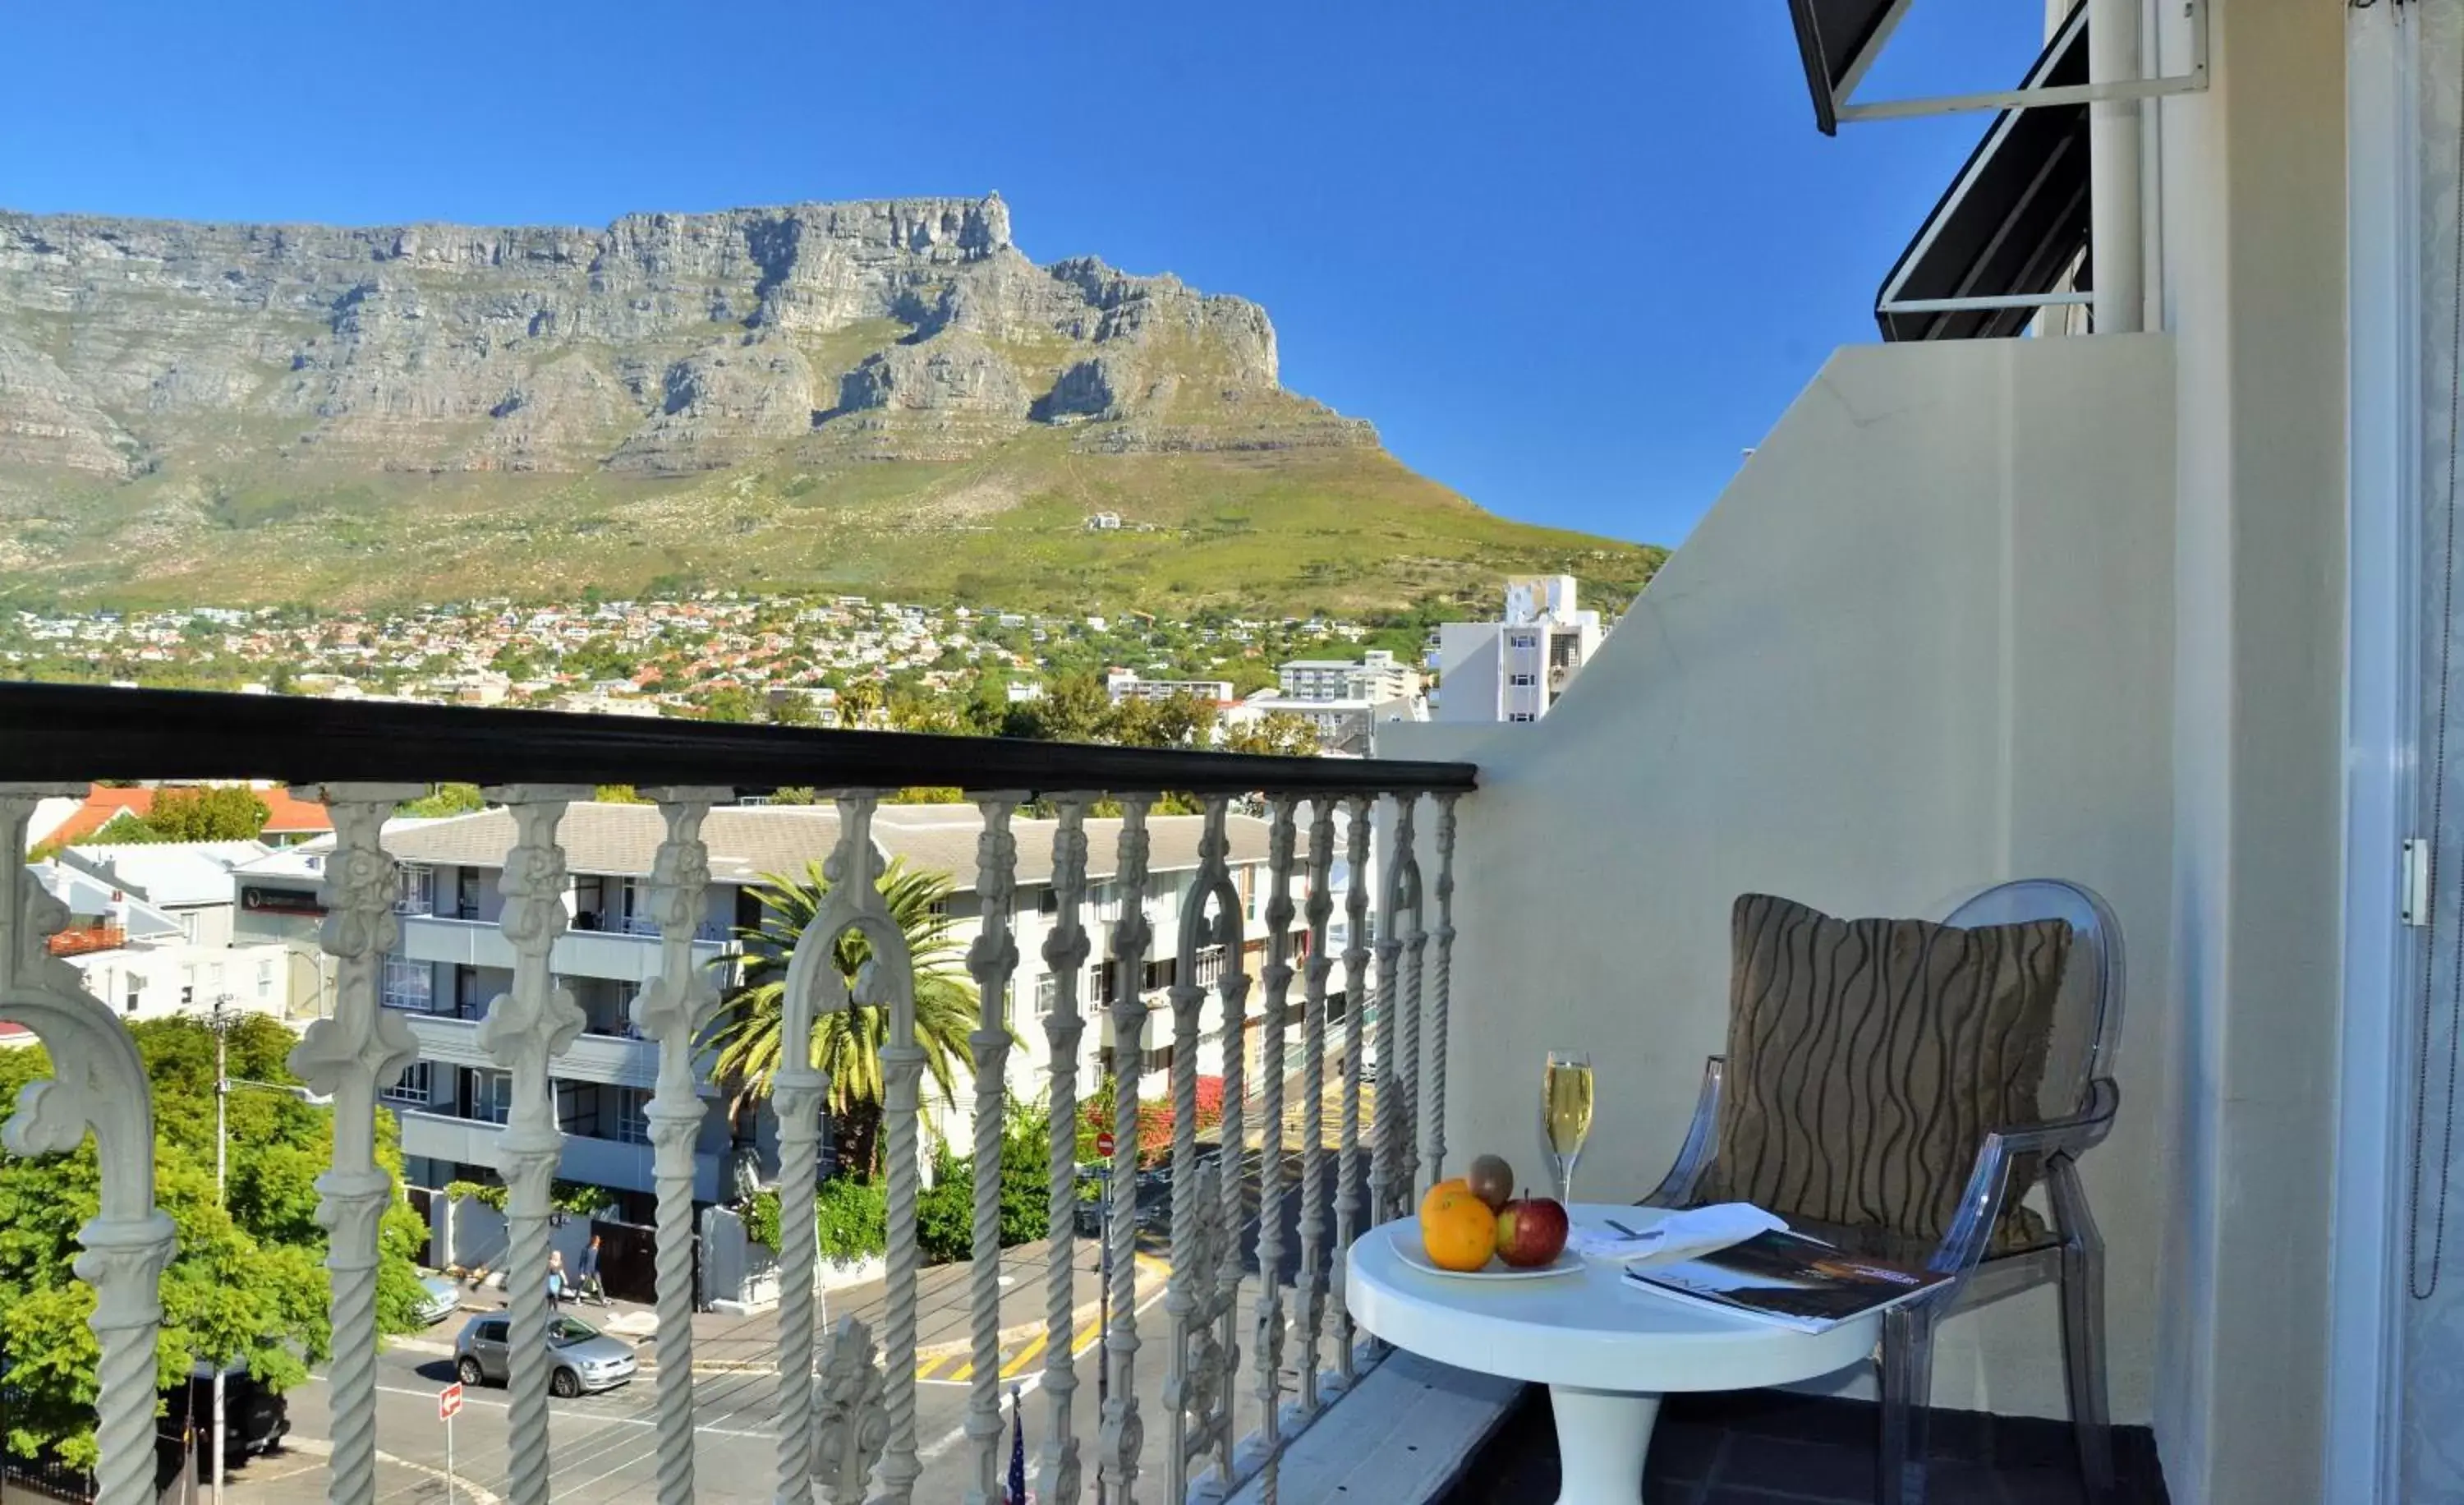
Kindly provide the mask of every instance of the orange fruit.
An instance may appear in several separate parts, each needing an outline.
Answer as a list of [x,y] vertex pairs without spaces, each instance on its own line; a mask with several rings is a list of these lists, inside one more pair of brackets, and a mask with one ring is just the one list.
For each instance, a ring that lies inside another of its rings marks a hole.
[[1466,1182],[1459,1178],[1435,1184],[1422,1200],[1418,1216],[1425,1253],[1432,1264],[1446,1271],[1474,1272],[1485,1267],[1495,1250],[1497,1234],[1495,1214],[1474,1194]]

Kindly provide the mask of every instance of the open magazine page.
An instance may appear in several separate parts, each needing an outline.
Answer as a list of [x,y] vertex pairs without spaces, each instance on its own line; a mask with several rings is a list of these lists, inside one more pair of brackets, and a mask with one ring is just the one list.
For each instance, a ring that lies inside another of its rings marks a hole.
[[1915,1297],[1950,1278],[1947,1275],[1849,1255],[1817,1240],[1791,1232],[1768,1231],[1721,1250],[1664,1265],[1637,1264],[1627,1267],[1625,1278],[1646,1288],[1806,1331],[1820,1331],[1844,1320]]

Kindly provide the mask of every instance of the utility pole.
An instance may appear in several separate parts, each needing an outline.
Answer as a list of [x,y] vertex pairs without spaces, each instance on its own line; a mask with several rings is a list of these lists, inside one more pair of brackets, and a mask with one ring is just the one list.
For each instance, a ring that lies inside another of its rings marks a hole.
[[[216,1190],[218,1210],[227,1211],[227,1099],[231,1087],[227,1069],[227,1005],[231,996],[225,992],[214,999],[211,1025],[216,1038]],[[225,1476],[227,1431],[225,1411],[227,1361],[215,1355],[211,1387],[212,1457],[210,1490],[211,1505],[224,1505],[223,1485]]]

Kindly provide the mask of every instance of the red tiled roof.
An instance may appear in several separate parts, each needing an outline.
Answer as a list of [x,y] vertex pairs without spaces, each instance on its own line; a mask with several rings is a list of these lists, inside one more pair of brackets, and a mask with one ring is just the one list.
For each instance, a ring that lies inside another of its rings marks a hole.
[[[45,839],[68,844],[98,830],[125,812],[142,818],[151,812],[159,789],[151,787],[110,787],[92,786],[82,806]],[[310,835],[326,832],[334,829],[322,804],[298,797],[286,788],[275,787],[251,790],[270,810],[263,833],[269,835]]]

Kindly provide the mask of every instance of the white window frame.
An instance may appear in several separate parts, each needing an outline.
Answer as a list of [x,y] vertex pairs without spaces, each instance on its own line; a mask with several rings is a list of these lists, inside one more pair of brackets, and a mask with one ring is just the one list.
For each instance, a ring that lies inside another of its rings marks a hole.
[[435,870],[429,866],[418,864],[406,864],[397,868],[397,893],[393,907],[396,915],[412,916],[428,916],[434,914],[435,895]]
[[1034,1006],[1035,1014],[1039,1019],[1050,1015],[1057,1007],[1058,985],[1057,976],[1047,973],[1037,978]]
[[257,963],[256,997],[260,1002],[267,1002],[273,999],[275,974],[275,962],[270,958],[260,958]]
[[404,1069],[402,1075],[393,1083],[383,1089],[380,1096],[387,1100],[426,1107],[433,1102],[433,1063],[419,1059]]
[[[382,999],[386,1007],[426,1013],[434,1011],[433,966],[389,953],[385,956],[381,975]],[[412,978],[420,979],[418,986],[409,985]]]
[[652,1095],[649,1090],[620,1086],[615,1089],[616,1104],[614,1138],[621,1142],[647,1144],[650,1142],[650,1124],[647,1110]]
[[491,1069],[473,1069],[470,1077],[473,1100],[462,1105],[463,1117],[473,1120],[502,1125],[509,1120],[513,1086],[511,1073]]

